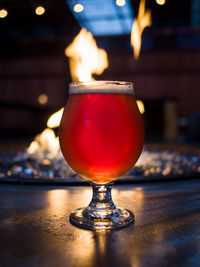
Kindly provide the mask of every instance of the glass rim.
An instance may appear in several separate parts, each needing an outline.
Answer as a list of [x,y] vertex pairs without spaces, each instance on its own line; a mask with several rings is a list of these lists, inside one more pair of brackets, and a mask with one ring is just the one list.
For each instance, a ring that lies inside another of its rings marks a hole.
[[121,81],[101,80],[95,80],[93,81],[84,81],[78,82],[80,81],[75,82],[71,82],[69,85],[69,94],[91,93],[99,93],[97,92],[104,93],[118,93],[125,94],[123,93],[130,94],[134,95],[134,84],[131,82]]

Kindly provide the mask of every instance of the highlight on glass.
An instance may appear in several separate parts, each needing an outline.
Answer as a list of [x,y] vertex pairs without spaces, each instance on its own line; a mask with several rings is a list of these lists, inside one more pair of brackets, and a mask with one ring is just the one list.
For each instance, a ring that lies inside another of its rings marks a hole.
[[90,82],[75,82],[70,84],[69,89],[69,97],[66,104],[60,124],[59,137],[61,149],[66,161],[71,167],[75,171],[83,178],[87,180],[91,183],[93,191],[93,197],[88,207],[76,209],[70,216],[70,222],[74,225],[82,228],[94,230],[103,229],[113,229],[125,226],[134,221],[134,216],[132,212],[126,209],[117,208],[112,200],[111,193],[112,185],[114,181],[128,172],[134,165],[140,156],[144,142],[144,129],[141,115],[138,109],[134,95],[133,83],[113,81],[92,81]]

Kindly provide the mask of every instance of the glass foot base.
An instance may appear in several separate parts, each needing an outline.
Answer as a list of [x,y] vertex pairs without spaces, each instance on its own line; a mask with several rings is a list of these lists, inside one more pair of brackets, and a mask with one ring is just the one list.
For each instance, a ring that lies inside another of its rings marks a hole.
[[71,213],[70,216],[70,222],[75,226],[86,229],[91,230],[98,230],[115,229],[124,227],[133,222],[134,222],[134,216],[132,212],[128,210],[124,209],[123,210],[119,209],[114,210],[114,212],[107,214],[104,212],[96,214],[91,212],[88,208],[80,208]]

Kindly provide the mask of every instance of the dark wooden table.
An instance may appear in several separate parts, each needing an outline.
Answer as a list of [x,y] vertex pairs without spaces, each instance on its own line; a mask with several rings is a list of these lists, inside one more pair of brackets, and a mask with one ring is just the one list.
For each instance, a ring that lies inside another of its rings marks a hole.
[[101,266],[106,267],[125,267],[152,266],[156,267],[175,266],[200,266],[200,179],[173,182],[164,182],[144,184],[113,186],[113,198],[118,206],[126,207],[135,213],[135,223],[126,228],[118,230],[105,232],[94,232],[76,228],[69,223],[68,216],[73,209],[84,206],[89,202],[91,195],[90,188],[86,186],[78,187],[65,187],[5,185],[0,184],[0,266],[28,266],[85,267]]

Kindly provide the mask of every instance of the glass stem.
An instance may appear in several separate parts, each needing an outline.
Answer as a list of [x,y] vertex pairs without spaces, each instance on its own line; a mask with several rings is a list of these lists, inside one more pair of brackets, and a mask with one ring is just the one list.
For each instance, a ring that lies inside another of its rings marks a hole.
[[86,216],[90,217],[90,219],[100,219],[104,218],[104,219],[108,218],[114,214],[118,213],[119,211],[113,202],[111,195],[112,184],[110,183],[108,184],[92,184],[93,194],[92,199],[88,207],[86,208],[85,213]]

